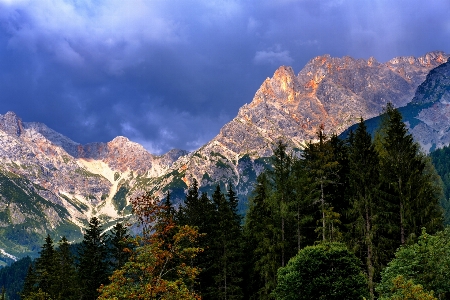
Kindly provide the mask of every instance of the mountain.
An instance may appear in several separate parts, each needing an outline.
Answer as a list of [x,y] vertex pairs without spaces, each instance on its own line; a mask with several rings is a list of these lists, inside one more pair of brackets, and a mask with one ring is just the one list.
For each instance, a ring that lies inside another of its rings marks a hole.
[[[430,71],[426,78],[418,87],[412,100],[406,105],[399,108],[405,122],[414,138],[421,146],[423,151],[427,153],[450,144],[450,58],[447,62],[440,65]],[[367,126],[372,133],[374,132],[381,120],[381,116],[377,116],[366,121]],[[357,127],[352,126],[346,131],[353,130]]]
[[274,143],[281,138],[293,148],[301,148],[305,142],[312,140],[319,125],[324,124],[327,132],[339,134],[362,117],[366,119],[378,115],[385,104],[391,102],[398,107],[410,103],[416,89],[425,79],[429,71],[446,62],[450,56],[442,52],[432,52],[420,57],[399,57],[382,64],[374,59],[333,58],[327,55],[313,58],[296,76],[291,67],[281,66],[271,78],[265,80],[250,103],[242,106],[236,117],[223,127],[217,136],[199,149],[190,153],[182,150],[172,150],[161,156],[151,154],[140,145],[122,137],[118,137],[107,143],[80,144],[54,131],[43,124],[23,122],[13,111],[0,116],[0,255],[5,262],[17,256],[36,254],[46,234],[50,233],[55,240],[64,235],[74,241],[80,239],[85,225],[90,217],[98,216],[106,227],[130,215],[129,199],[146,192],[152,193],[162,198],[169,189],[177,204],[184,198],[184,192],[194,178],[200,183],[201,191],[211,192],[217,183],[224,187],[231,183],[236,189],[241,200],[239,209],[244,210],[246,197],[251,192],[256,176],[269,166]]
[[[313,58],[296,76],[291,67],[281,66],[271,78],[267,78],[256,93],[252,102],[241,107],[236,117],[222,128],[219,134],[204,146],[179,160],[170,169],[171,179],[176,179],[178,187],[182,181],[185,187],[195,178],[200,182],[204,191],[210,191],[217,182],[226,184],[230,181],[236,187],[239,196],[244,199],[251,189],[255,178],[268,164],[268,158],[272,153],[273,144],[281,138],[295,148],[301,148],[306,141],[314,140],[316,131],[320,124],[324,124],[326,132],[339,134],[362,118],[366,119],[379,115],[386,103],[391,102],[398,107],[406,105],[414,96],[415,90],[425,79],[430,70],[447,61],[449,55],[442,52],[432,52],[420,57],[397,57],[385,63],[377,62],[373,57],[367,60],[348,57],[340,58],[333,58],[328,55]],[[158,185],[150,190],[158,193]]]
[[81,145],[58,133],[43,124],[23,122],[14,112],[9,112],[0,116],[0,237],[0,252],[5,250],[4,261],[16,256],[33,255],[38,251],[46,234],[50,232],[55,239],[64,235],[70,240],[79,240],[82,236],[82,230],[91,216],[99,216],[105,223],[114,222],[130,212],[127,208],[126,195],[132,196],[140,191],[133,190],[129,182],[140,176],[159,176],[180,156],[188,153],[184,151],[173,150],[163,156],[156,156],[149,153],[140,145],[130,141],[124,137],[117,137],[110,142]]

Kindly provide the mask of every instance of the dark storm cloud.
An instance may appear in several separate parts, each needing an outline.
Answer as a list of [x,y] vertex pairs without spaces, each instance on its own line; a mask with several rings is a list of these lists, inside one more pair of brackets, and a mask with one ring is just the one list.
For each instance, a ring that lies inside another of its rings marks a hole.
[[240,1],[224,0],[195,1],[183,0],[128,1],[110,0],[58,1],[0,0],[0,114],[13,110],[26,121],[39,121],[79,142],[108,141],[118,135],[124,135],[142,144],[152,152],[161,153],[175,147],[191,150],[199,147],[217,134],[222,126],[236,115],[240,106],[251,101],[260,84],[282,64],[294,66],[296,73],[313,57],[327,53],[336,56],[348,55],[364,58],[373,56],[382,62],[399,55],[422,55],[428,51],[439,50],[450,52],[450,5],[447,0],[425,1],[319,1],[315,0],[293,1]]

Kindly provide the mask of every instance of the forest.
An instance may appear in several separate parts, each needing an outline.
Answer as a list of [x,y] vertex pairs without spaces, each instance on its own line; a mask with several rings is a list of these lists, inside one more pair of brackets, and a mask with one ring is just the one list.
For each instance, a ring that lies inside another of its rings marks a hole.
[[[372,138],[361,118],[356,130],[344,139],[325,135],[322,126],[317,131],[317,141],[307,143],[303,150],[293,150],[281,141],[275,143],[271,168],[258,176],[245,216],[238,214],[238,199],[231,183],[224,189],[218,186],[212,195],[200,193],[197,181],[193,180],[180,209],[175,209],[168,193],[162,200],[148,194],[131,201],[139,234],[131,234],[131,227],[119,223],[106,235],[98,218],[91,219],[81,244],[74,248],[64,237],[56,244],[49,235],[44,242],[39,256],[33,263],[29,258],[17,267],[0,269],[0,283],[8,287],[2,291],[2,299],[287,299],[450,299],[450,229],[445,227],[448,222],[449,193],[445,187],[449,177],[444,155],[447,148],[430,156],[424,155],[409,133],[398,110],[387,104],[379,129]],[[24,283],[6,284],[4,273],[20,270],[27,274]]]

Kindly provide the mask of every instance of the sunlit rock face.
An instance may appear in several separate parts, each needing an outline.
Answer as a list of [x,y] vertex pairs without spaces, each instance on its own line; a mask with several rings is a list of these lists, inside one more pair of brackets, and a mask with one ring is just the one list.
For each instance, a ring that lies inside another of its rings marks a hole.
[[410,102],[418,85],[423,81],[430,70],[445,62],[449,56],[441,52],[432,52],[418,58],[410,57],[401,57],[393,59],[386,63],[380,63],[372,58],[365,60],[348,57],[340,58],[332,58],[327,55],[313,58],[296,76],[291,67],[282,66],[277,70],[272,78],[267,78],[256,93],[251,103],[243,106],[236,117],[222,128],[219,135],[210,143],[218,143],[236,154],[255,153],[259,156],[270,156],[272,143],[282,137],[298,147],[305,141],[313,139],[320,124],[324,124],[326,132],[339,134],[362,117],[366,119],[379,115],[386,103],[391,102],[397,107],[403,106]]

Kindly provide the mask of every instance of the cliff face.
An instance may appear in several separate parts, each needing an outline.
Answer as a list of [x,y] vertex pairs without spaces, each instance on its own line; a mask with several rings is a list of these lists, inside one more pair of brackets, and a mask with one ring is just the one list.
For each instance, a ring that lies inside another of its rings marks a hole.
[[[222,128],[216,137],[199,149],[191,153],[180,150],[172,150],[160,157],[147,152],[142,146],[123,137],[118,137],[107,143],[79,144],[40,123],[24,123],[12,111],[0,116],[0,249],[13,254],[33,253],[40,245],[43,237],[49,230],[57,235],[68,229],[78,228],[78,235],[73,236],[74,241],[81,236],[80,230],[91,216],[99,216],[107,223],[127,216],[130,212],[128,199],[148,191],[162,197],[169,189],[172,193],[172,198],[178,202],[184,197],[184,192],[195,177],[204,191],[211,192],[217,184],[235,186],[242,201],[250,193],[256,177],[268,164],[274,143],[280,138],[295,148],[301,148],[306,142],[314,139],[316,131],[320,124],[324,124],[326,132],[339,134],[362,117],[366,119],[378,115],[387,102],[391,102],[396,106],[404,106],[413,98],[415,90],[425,79],[429,71],[447,61],[449,56],[441,52],[432,52],[418,58],[410,57],[395,58],[383,64],[373,59],[333,58],[327,55],[314,58],[296,75],[291,67],[281,66],[271,78],[265,80],[250,103],[242,106],[236,117]],[[435,112],[423,111],[419,117],[428,127],[413,127],[425,139],[430,131],[443,132],[436,119],[450,117],[447,111],[448,89],[442,88],[442,77],[428,80],[428,85],[418,88],[424,91],[414,99],[418,103],[433,103]],[[23,246],[1,233],[15,231],[15,226],[28,227],[23,236],[34,236],[29,245]],[[442,94],[439,99],[431,98],[429,90],[437,90]],[[448,70],[448,63],[432,71],[440,74],[445,72],[436,70]],[[13,188],[24,193],[7,193]],[[23,199],[35,199],[29,203]],[[5,185],[10,188],[2,190]]]

